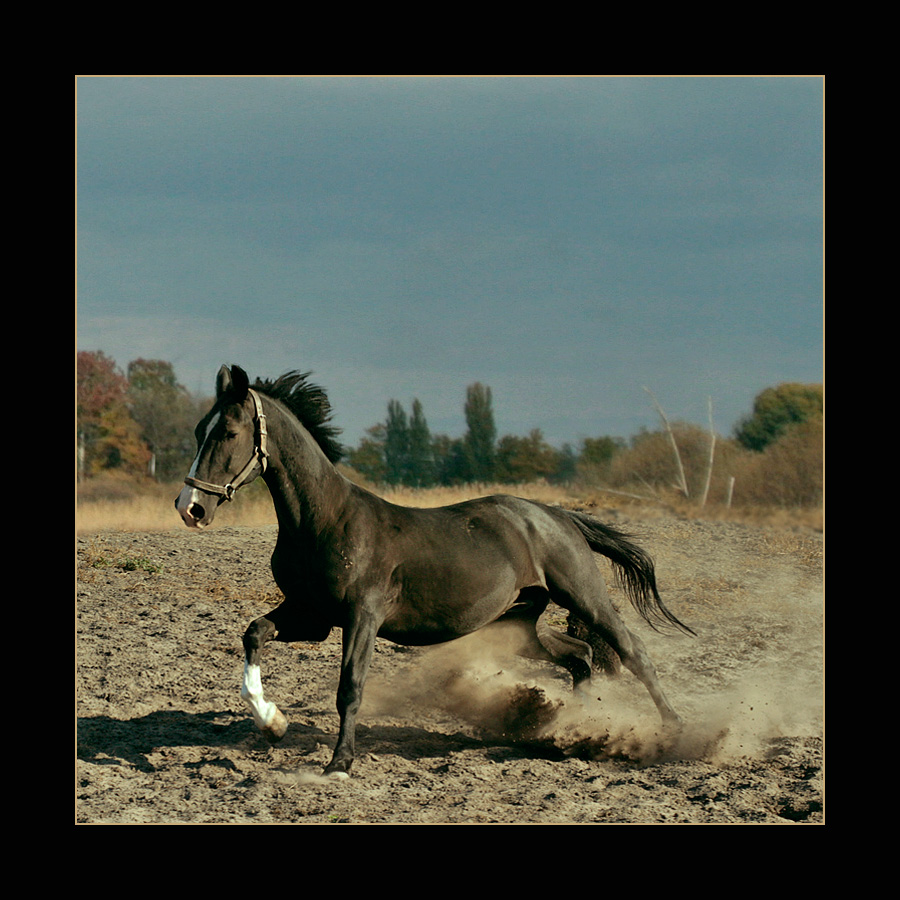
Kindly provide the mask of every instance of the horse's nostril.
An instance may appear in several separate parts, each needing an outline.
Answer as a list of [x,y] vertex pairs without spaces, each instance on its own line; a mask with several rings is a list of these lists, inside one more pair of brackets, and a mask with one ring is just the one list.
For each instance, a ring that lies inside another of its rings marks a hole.
[[188,513],[194,520],[199,521],[206,517],[205,509],[200,504],[192,503],[188,508]]

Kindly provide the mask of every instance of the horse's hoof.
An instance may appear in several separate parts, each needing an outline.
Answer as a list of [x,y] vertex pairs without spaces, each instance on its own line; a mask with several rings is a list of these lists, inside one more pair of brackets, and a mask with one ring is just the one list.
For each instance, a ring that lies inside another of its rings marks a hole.
[[262,729],[263,734],[269,742],[273,744],[278,742],[282,739],[288,728],[288,721],[281,711],[276,709],[271,721]]
[[350,778],[350,769],[352,765],[352,759],[348,761],[344,759],[333,759],[325,768],[323,773],[325,777],[337,780],[344,780]]
[[667,733],[672,734],[680,734],[684,729],[684,723],[682,719],[677,715],[666,717],[663,722],[663,726]]

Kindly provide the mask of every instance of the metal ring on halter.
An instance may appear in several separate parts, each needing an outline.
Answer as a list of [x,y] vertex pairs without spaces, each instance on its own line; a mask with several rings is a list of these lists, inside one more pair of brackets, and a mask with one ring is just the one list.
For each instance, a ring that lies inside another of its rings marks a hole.
[[218,485],[203,481],[189,476],[184,479],[184,483],[208,493],[218,494],[228,501],[232,500],[237,489],[247,478],[258,463],[263,473],[266,471],[268,454],[267,449],[267,440],[266,419],[259,396],[251,388],[248,392],[253,399],[255,408],[254,419],[255,428],[254,443],[254,450],[250,460],[237,476],[233,478],[231,482],[225,485]]

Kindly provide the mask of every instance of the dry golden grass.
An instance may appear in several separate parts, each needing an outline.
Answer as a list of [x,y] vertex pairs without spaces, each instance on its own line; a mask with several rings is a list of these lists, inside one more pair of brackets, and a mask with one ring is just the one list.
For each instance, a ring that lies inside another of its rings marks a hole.
[[[174,496],[168,503],[161,503],[154,497],[136,497],[129,501],[95,501],[78,504],[76,512],[76,530],[78,534],[105,532],[146,532],[163,531],[184,527],[174,507]],[[256,525],[273,524],[276,518],[270,503],[267,509],[263,503],[244,504],[240,511],[225,509],[219,511],[216,518],[220,523],[235,525]]]
[[[602,518],[602,510],[618,509],[634,517],[650,517],[673,514],[680,518],[717,519],[788,528],[802,527],[820,531],[824,528],[824,509],[769,509],[757,506],[738,509],[712,506],[700,507],[674,495],[654,500],[643,500],[631,495],[596,488],[539,483],[512,485],[479,484],[417,489],[364,486],[392,503],[415,507],[442,506],[496,493],[507,493],[550,504],[596,510]],[[173,503],[182,485],[125,485],[122,481],[95,481],[79,489],[76,505],[76,533],[81,534],[108,532],[152,532],[183,528]],[[217,513],[217,522],[221,525],[257,527],[276,523],[272,502],[264,485],[257,482],[238,493],[233,503],[222,504]]]
[[[181,488],[180,484],[165,485],[149,484],[123,486],[120,480],[98,478],[79,488],[76,504],[76,534],[88,534],[106,532],[153,532],[184,528],[173,504]],[[222,505],[217,513],[217,521],[221,524],[255,526],[274,524],[276,520],[270,497],[263,485],[251,485],[247,490],[238,494],[234,502]]]

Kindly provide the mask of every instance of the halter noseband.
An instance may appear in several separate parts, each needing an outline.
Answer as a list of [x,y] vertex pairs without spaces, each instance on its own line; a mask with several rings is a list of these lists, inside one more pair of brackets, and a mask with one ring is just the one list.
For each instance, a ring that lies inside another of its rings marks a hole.
[[199,489],[209,493],[220,495],[226,500],[231,501],[237,489],[248,477],[258,463],[263,473],[266,471],[268,454],[267,449],[267,438],[266,419],[259,396],[254,390],[249,389],[248,393],[252,397],[255,409],[254,416],[255,433],[254,438],[254,450],[251,458],[241,471],[227,485],[218,485],[202,481],[189,476],[184,479],[185,484]]

